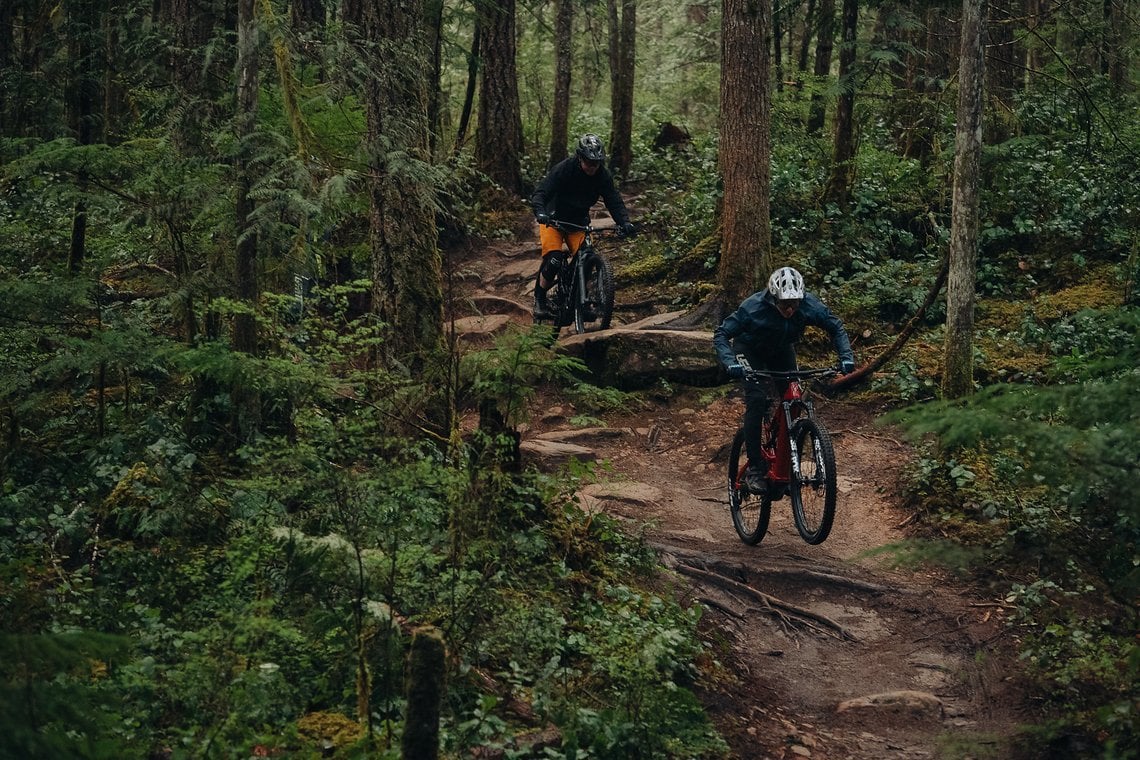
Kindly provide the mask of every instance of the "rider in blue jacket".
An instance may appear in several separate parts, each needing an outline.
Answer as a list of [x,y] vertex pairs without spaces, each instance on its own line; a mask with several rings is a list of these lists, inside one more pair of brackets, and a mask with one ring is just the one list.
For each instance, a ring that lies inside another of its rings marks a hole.
[[[841,373],[847,374],[854,370],[855,362],[849,339],[841,320],[814,295],[805,291],[802,274],[790,267],[782,267],[771,275],[767,289],[752,294],[714,330],[714,345],[719,359],[733,379],[742,379],[746,370],[737,357],[741,355],[754,370],[791,371],[797,368],[794,344],[799,340],[807,326],[820,327],[828,332],[839,357]],[[767,463],[761,453],[760,438],[762,423],[770,404],[770,383],[745,382],[745,411],[743,421],[749,466],[745,474],[745,486],[753,493],[764,493]]]

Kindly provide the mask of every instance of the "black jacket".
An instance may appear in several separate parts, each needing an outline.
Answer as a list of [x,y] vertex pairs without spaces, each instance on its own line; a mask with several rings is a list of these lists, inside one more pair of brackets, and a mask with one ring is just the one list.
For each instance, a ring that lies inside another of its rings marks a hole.
[[593,176],[588,175],[581,169],[577,156],[571,156],[554,166],[538,186],[532,198],[532,207],[535,215],[546,214],[556,221],[562,221],[585,227],[589,221],[589,210],[600,197],[616,223],[620,226],[629,222],[628,212],[607,168],[603,164]]

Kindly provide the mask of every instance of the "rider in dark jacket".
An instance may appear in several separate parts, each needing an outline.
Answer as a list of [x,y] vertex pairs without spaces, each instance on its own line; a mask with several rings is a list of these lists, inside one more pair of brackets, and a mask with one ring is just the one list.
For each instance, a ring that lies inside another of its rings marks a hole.
[[550,314],[547,292],[563,262],[562,249],[565,242],[572,258],[584,241],[585,232],[576,230],[561,231],[555,226],[559,221],[585,227],[589,221],[589,210],[601,197],[623,236],[630,234],[634,229],[623,201],[615,186],[612,176],[604,164],[605,154],[603,145],[597,135],[587,134],[580,138],[575,154],[554,166],[540,183],[531,199],[532,208],[539,226],[542,261],[536,281],[534,317],[543,318]]
[[[854,370],[855,362],[849,339],[841,320],[814,295],[805,291],[802,275],[793,268],[785,267],[773,272],[766,290],[758,292],[748,298],[714,330],[714,345],[719,359],[734,379],[744,378],[744,368],[737,356],[741,354],[753,369],[776,371],[791,371],[797,368],[794,345],[809,325],[828,331],[839,358],[841,371],[846,374]],[[769,407],[769,383],[746,382],[743,427],[750,466],[745,475],[746,486],[754,493],[762,493],[765,487],[766,461],[761,454],[760,435],[763,419]]]

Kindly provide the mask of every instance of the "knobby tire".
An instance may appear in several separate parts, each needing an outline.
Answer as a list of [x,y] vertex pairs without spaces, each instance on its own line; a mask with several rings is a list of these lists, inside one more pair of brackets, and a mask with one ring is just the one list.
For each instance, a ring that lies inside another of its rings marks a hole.
[[599,329],[606,329],[610,328],[615,300],[615,282],[611,264],[602,255],[595,252],[590,264],[586,267],[588,305],[594,317],[599,323]]
[[790,432],[791,438],[795,441],[799,460],[799,477],[792,480],[790,491],[794,521],[798,531],[805,542],[815,546],[825,541],[831,530],[836,510],[837,484],[834,448],[829,433],[816,419],[805,417],[795,421]]
[[728,468],[728,493],[731,514],[734,526],[744,544],[753,545],[759,543],[767,532],[771,514],[771,500],[767,493],[759,497],[752,494],[742,487],[742,475],[748,461],[746,451],[744,431],[742,427],[736,434],[733,443]]
[[611,265],[603,256],[595,251],[591,251],[582,267],[586,288],[586,304],[577,304],[577,293],[575,293],[575,324],[578,333],[585,332],[585,322],[598,321],[598,329],[604,330],[610,327],[615,299],[615,284]]

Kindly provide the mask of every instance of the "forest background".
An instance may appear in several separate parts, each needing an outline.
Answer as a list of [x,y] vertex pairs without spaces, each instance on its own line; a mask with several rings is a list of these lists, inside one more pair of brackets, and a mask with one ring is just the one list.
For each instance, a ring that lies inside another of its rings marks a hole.
[[[893,338],[860,342],[860,391],[890,403],[922,452],[903,485],[922,541],[900,551],[959,564],[995,586],[1040,695],[1041,723],[1018,743],[1031,758],[1060,745],[1107,757],[1137,757],[1138,644],[1140,335],[1134,286],[1140,248],[1137,4],[1131,0],[922,3],[816,0],[673,4],[656,0],[524,2],[122,2],[10,0],[0,11],[0,755],[13,757],[359,756],[469,756],[477,747],[515,757],[716,757],[728,752],[691,688],[716,666],[697,633],[699,608],[685,609],[655,584],[655,555],[609,519],[582,514],[572,494],[595,470],[581,465],[554,476],[512,470],[510,434],[538,385],[560,387],[588,416],[637,402],[637,391],[592,386],[580,366],[531,331],[510,332],[489,349],[461,352],[448,325],[459,254],[481,241],[533,235],[523,197],[583,131],[603,135],[624,193],[637,193],[642,232],[618,282],[708,325],[761,283],[774,262],[795,264],[856,335]],[[446,690],[414,689],[445,669]],[[481,428],[464,428],[472,410],[484,411]]]

